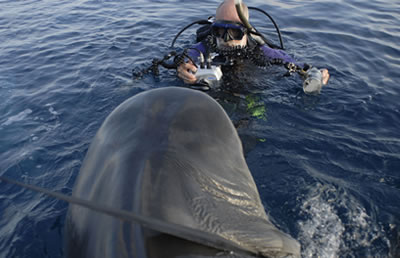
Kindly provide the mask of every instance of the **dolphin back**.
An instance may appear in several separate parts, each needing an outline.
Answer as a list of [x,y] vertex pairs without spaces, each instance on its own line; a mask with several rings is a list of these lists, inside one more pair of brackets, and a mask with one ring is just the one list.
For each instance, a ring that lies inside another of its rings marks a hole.
[[[223,238],[239,246],[267,256],[300,256],[300,246],[298,242],[276,228],[270,221],[261,202],[258,191],[244,158],[241,143],[236,131],[229,118],[221,106],[209,96],[201,92],[182,88],[170,87],[144,92],[130,98],[115,109],[106,119],[92,141],[73,189],[73,195],[112,208],[130,211],[144,216],[210,233]],[[152,230],[147,229],[135,223],[127,222],[74,205],[70,205],[66,221],[66,248],[69,257],[198,257],[211,257],[218,255],[218,251]]]

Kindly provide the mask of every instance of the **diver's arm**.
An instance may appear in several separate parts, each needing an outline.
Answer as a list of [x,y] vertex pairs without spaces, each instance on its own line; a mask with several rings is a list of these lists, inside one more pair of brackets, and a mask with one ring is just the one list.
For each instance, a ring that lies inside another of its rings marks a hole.
[[283,50],[270,48],[269,46],[265,44],[266,45],[261,45],[260,48],[262,51],[265,57],[270,60],[275,64],[283,64],[287,67],[287,64],[291,64],[295,65],[297,69],[302,69],[306,66],[305,65],[297,62]]
[[[306,76],[303,76],[307,73],[308,69],[308,68],[312,67],[306,64],[302,64],[297,62],[283,50],[275,49],[271,48],[267,45],[263,45],[259,47],[263,52],[265,57],[274,62],[271,63],[276,63],[285,65],[285,67],[291,72],[301,71],[300,72],[301,75],[302,73],[304,80]],[[325,85],[327,84],[330,77],[329,73],[327,69],[320,69],[320,70],[322,77],[322,84]]]
[[199,42],[186,50],[187,55],[192,61],[197,62],[200,55],[201,52],[205,57],[207,50],[206,46],[203,42]]

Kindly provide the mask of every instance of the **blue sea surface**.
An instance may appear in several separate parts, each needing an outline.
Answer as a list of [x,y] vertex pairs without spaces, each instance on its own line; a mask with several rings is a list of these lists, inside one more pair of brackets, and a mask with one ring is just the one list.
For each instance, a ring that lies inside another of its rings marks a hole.
[[[304,94],[299,75],[286,76],[283,68],[262,68],[254,72],[252,79],[245,82],[250,93],[221,102],[233,121],[239,121],[238,131],[245,147],[247,161],[259,190],[265,208],[275,225],[301,242],[303,257],[400,257],[400,105],[400,1],[354,0],[343,1],[305,0],[275,1],[248,0],[247,5],[261,8],[271,14],[280,27],[287,52],[297,60],[330,70],[331,78],[318,97]],[[70,194],[89,145],[97,130],[110,112],[129,97],[150,89],[173,86],[185,86],[176,76],[173,70],[160,69],[160,76],[147,75],[132,79],[132,68],[146,68],[153,58],[161,58],[170,51],[169,46],[176,33],[187,24],[213,14],[220,1],[168,0],[163,1],[37,0],[0,0],[0,175],[60,192]],[[0,257],[63,257],[63,228],[68,203],[0,181]],[[267,18],[251,11],[251,21],[277,44],[277,37]],[[195,27],[185,32],[176,43],[179,51],[195,41]]]

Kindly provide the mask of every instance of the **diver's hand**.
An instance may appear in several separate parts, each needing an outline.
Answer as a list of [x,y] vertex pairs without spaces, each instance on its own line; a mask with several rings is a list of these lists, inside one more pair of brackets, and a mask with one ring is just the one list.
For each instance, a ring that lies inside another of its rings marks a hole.
[[190,61],[183,63],[177,68],[177,76],[183,80],[184,82],[188,84],[192,84],[196,83],[197,79],[194,73],[198,72],[197,71],[197,67]]
[[325,85],[327,84],[330,77],[330,75],[327,69],[320,69],[320,70],[322,74],[322,84]]

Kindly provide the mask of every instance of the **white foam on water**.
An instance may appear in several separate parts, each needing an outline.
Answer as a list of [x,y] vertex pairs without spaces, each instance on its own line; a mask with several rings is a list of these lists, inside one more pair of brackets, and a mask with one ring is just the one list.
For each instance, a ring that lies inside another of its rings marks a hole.
[[21,112],[16,115],[10,117],[1,125],[6,126],[11,125],[12,123],[24,120],[27,116],[33,112],[32,110],[28,108]]
[[302,215],[308,218],[307,220],[299,222],[299,228],[300,230],[299,239],[302,245],[302,257],[338,257],[341,244],[341,240],[345,230],[345,228],[331,203],[330,203],[321,196],[321,186],[317,184],[316,189],[312,189],[301,207],[302,211]]
[[357,257],[357,251],[363,250],[364,255],[373,255],[369,250],[373,249],[374,241],[380,238],[389,243],[385,236],[381,226],[369,216],[362,204],[355,198],[342,189],[337,189],[331,185],[323,185],[318,183],[310,189],[309,193],[301,198],[301,214],[305,219],[298,223],[299,233],[298,239],[302,245],[302,257],[312,257],[333,258],[346,256],[347,257]]
[[48,111],[53,115],[55,116],[60,115],[60,113],[56,111],[52,105],[52,104],[49,103],[44,106],[49,107]]

